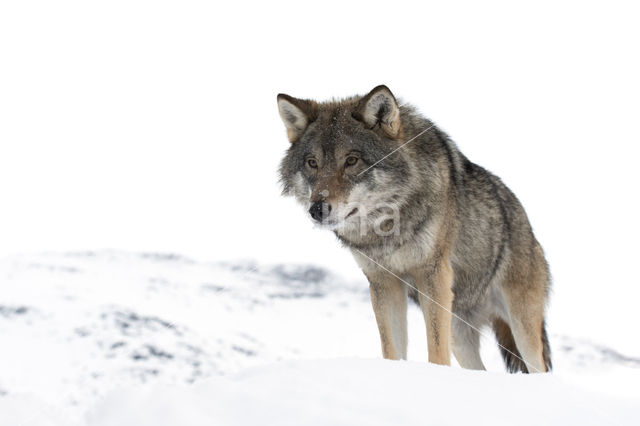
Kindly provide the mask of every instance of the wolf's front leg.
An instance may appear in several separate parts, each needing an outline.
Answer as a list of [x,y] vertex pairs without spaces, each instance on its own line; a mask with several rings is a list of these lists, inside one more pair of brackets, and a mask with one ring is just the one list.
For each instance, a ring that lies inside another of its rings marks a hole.
[[424,316],[427,331],[428,353],[428,362],[444,365],[450,365],[451,311],[452,313],[453,294],[452,290],[453,274],[448,259],[442,259],[437,262],[418,269],[412,273],[419,293],[419,303]]
[[378,273],[366,273],[370,283],[370,295],[380,335],[383,357],[387,359],[407,359],[407,286],[397,278],[385,271]]

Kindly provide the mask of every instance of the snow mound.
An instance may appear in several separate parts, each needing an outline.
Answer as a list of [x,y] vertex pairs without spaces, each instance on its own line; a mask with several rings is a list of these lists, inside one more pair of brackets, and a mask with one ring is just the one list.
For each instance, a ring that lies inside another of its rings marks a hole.
[[[252,262],[215,263],[199,262],[175,254],[122,252],[107,250],[95,252],[29,254],[0,259],[0,425],[85,425],[85,413],[113,389],[139,389],[138,386],[182,386],[209,381],[230,384],[228,376],[283,360],[315,359],[374,358],[380,355],[379,339],[365,279],[351,281],[313,265],[263,265]],[[632,397],[640,401],[640,357],[624,354],[580,336],[557,334],[551,323],[551,344],[557,380],[614,397]],[[418,307],[411,305],[409,315],[409,359],[426,366],[427,352],[423,317]],[[502,375],[505,369],[494,342],[487,338],[481,345],[486,368]],[[54,423],[58,416],[66,421]]]
[[453,369],[422,363],[375,360],[340,359],[316,361],[290,361],[246,370],[232,376],[210,379],[188,387],[159,387],[113,392],[90,412],[88,422],[89,426],[117,426],[131,424],[142,426],[275,424],[282,425],[373,425],[476,424],[508,425],[572,424],[593,425],[637,423],[640,411],[630,400],[614,399],[576,389],[551,375],[510,375]]

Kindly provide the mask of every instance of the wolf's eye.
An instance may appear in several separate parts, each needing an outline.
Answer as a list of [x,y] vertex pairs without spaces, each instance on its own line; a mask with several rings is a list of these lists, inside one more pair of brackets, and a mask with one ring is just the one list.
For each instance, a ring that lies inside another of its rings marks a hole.
[[358,157],[352,156],[348,156],[345,163],[348,166],[352,166],[356,164],[358,161]]
[[316,160],[311,158],[307,160],[307,162],[308,166],[312,168],[317,168],[318,165]]

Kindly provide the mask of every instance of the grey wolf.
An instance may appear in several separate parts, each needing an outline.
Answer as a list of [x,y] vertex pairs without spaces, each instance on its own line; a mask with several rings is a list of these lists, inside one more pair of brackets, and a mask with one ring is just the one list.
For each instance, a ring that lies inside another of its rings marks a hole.
[[463,368],[485,369],[480,354],[480,330],[487,326],[493,329],[509,372],[543,372],[551,370],[551,358],[545,323],[545,309],[550,289],[550,274],[542,249],[535,237],[524,209],[516,197],[500,179],[464,156],[451,138],[409,104],[399,102],[386,86],[380,85],[366,95],[324,102],[296,98],[283,94],[277,96],[278,107],[290,144],[280,166],[283,194],[295,197],[308,211],[311,219],[321,227],[331,230],[351,252],[369,281],[371,300],[380,335],[383,357],[389,359],[407,359],[407,305],[409,297],[418,302],[426,323],[429,361],[449,366],[451,351]]

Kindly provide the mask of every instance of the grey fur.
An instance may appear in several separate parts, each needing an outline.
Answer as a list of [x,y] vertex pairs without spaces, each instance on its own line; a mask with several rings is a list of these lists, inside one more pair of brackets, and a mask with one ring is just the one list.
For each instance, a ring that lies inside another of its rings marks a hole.
[[[368,277],[373,265],[356,252],[361,252],[409,281],[409,271],[445,254],[438,236],[444,234],[450,248],[448,260],[453,272],[453,313],[477,328],[489,326],[496,317],[508,325],[504,333],[510,333],[517,323],[521,325],[511,335],[517,346],[501,348],[509,371],[527,371],[520,353],[533,360],[541,350],[547,372],[552,366],[544,322],[544,311],[550,287],[549,271],[541,248],[534,235],[523,206],[499,178],[467,159],[448,135],[435,126],[391,155],[402,143],[434,124],[409,104],[399,106],[400,140],[389,136],[380,122],[371,126],[358,113],[369,95],[322,103],[295,99],[296,105],[305,108],[309,124],[300,137],[291,144],[280,166],[280,178],[283,185],[283,194],[295,196],[302,204],[317,201],[319,191],[332,192],[334,206],[341,206],[356,194],[367,215],[342,219],[339,210],[333,220],[340,224],[331,228],[341,243],[351,250]],[[465,329],[466,325],[455,318],[452,324],[454,353],[476,353],[479,342],[475,333]],[[384,216],[380,203],[398,209],[399,216],[393,224],[397,229],[387,236],[373,231],[371,223]],[[357,152],[360,159],[357,172],[347,170],[340,161],[350,152]],[[523,337],[535,327],[540,345],[532,343],[524,349]],[[318,170],[309,169],[305,162],[310,155],[319,160]],[[477,358],[465,361],[473,368],[483,365]],[[389,114],[389,106],[385,100],[379,114]],[[516,306],[515,300],[521,300],[525,306]],[[381,162],[365,170],[383,158]]]

